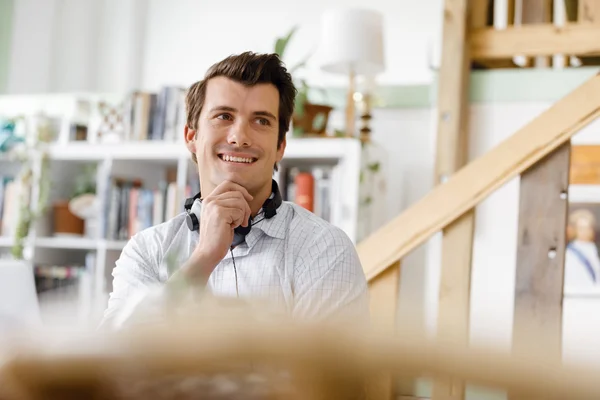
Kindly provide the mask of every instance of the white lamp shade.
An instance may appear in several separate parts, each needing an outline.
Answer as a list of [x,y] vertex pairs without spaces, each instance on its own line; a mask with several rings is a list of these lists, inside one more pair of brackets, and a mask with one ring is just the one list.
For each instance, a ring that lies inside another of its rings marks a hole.
[[352,70],[355,74],[364,75],[376,75],[384,70],[383,19],[381,14],[373,10],[357,9],[330,10],[323,14],[322,23],[321,47],[320,52],[322,58],[321,69],[328,72],[342,74],[349,74]]

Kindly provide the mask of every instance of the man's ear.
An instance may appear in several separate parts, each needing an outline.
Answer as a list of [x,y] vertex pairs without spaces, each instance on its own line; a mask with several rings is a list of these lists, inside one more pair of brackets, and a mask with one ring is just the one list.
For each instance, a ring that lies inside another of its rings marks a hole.
[[196,135],[196,131],[192,129],[191,129],[186,125],[184,128],[184,137],[188,150],[193,154],[195,154],[196,150],[196,141],[195,143]]
[[284,136],[283,140],[280,145],[277,151],[277,162],[280,162],[283,157],[285,151],[286,145],[286,137]]

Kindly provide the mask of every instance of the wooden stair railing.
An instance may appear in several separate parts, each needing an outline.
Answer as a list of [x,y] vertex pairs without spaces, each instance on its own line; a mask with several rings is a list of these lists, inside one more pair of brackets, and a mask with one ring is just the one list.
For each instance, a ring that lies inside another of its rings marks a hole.
[[358,244],[357,248],[367,279],[371,282],[436,233],[471,209],[508,181],[522,173],[568,141],[577,132],[600,115],[600,73],[588,80],[549,108],[510,137],[482,156],[471,162],[452,176],[446,183],[438,185],[422,199]]
[[[551,197],[553,190],[558,190],[554,197],[558,202],[544,202],[541,212],[556,210],[557,204],[561,211],[551,219],[552,227],[565,230],[566,217],[566,190],[568,186],[568,165],[571,137],[600,115],[600,73],[588,80],[546,110],[507,139],[482,156],[472,161],[452,175],[445,183],[437,185],[429,194],[357,245],[357,249],[370,286],[371,298],[371,309],[376,323],[383,328],[394,329],[398,297],[401,259],[433,235],[458,220],[508,181],[520,175],[522,179],[522,197],[538,190]],[[521,332],[531,332],[536,322],[550,324],[557,333],[550,336],[554,353],[560,346],[560,314],[549,310],[552,306],[540,301],[541,289],[530,289],[536,285],[530,277],[544,273],[544,261],[540,261],[539,247],[536,254],[529,256],[530,249],[520,244],[518,260],[517,273],[530,278],[517,282],[515,307],[514,345],[518,348],[524,348],[532,344]],[[525,206],[521,203],[520,234],[538,221],[528,221]],[[546,253],[564,251],[564,240],[561,247],[542,250]],[[538,343],[537,349],[541,352],[548,343]],[[562,271],[562,256],[553,262],[560,263],[558,271]],[[555,295],[562,292],[562,288],[551,287]],[[563,281],[561,276],[552,281],[555,286]],[[390,398],[391,394],[387,390],[380,398]],[[546,180],[541,186],[535,184],[538,179]],[[389,381],[381,384],[387,388],[391,387]],[[537,241],[538,247],[548,244]],[[555,257],[543,255],[547,260]],[[554,296],[551,301],[561,301]]]

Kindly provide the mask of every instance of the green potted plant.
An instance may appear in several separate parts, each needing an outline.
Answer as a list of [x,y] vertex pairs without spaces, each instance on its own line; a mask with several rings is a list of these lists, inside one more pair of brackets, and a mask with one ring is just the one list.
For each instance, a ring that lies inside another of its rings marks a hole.
[[[295,101],[295,111],[293,117],[294,136],[302,136],[310,134],[324,135],[327,127],[330,112],[334,108],[325,104],[316,104],[309,101],[309,92],[310,88],[305,79],[298,79],[296,85],[298,92]],[[285,52],[293,36],[297,30],[297,26],[293,26],[285,36],[277,38],[275,42],[274,52],[283,60]],[[288,68],[288,71],[293,75],[300,68],[305,66],[311,55],[308,55],[300,62]]]
[[94,223],[97,212],[96,205],[95,165],[86,165],[83,169],[82,173],[76,177],[73,192],[68,200],[61,200],[57,201],[53,204],[54,226],[54,235],[72,235],[81,236],[85,234],[95,227]]

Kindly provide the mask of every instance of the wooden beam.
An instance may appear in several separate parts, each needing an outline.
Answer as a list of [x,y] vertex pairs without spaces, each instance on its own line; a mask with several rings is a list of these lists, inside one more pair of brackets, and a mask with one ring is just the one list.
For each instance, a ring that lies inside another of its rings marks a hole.
[[[566,245],[566,227],[568,208],[567,194],[569,183],[570,142],[567,142],[523,173],[520,182],[519,223],[512,347],[515,354],[537,355],[560,362],[562,356],[562,311],[564,264]],[[525,395],[516,393],[511,398],[529,398]]]
[[[376,328],[388,332],[394,331],[396,327],[399,297],[400,273],[401,273],[400,262],[396,262],[387,270],[375,279],[369,282],[370,308],[372,324]],[[368,400],[391,400],[394,396],[394,380],[391,374],[386,373],[377,378],[368,389]]]
[[358,244],[357,248],[367,279],[372,280],[418,246],[471,209],[508,181],[520,174],[568,140],[583,127],[600,115],[600,75],[596,75],[588,80],[551,106],[511,136],[483,155],[472,161],[449,178],[447,182],[437,186],[420,200]]
[[471,55],[474,60],[510,59],[516,55],[539,56],[550,56],[556,54],[571,54],[579,56],[587,56],[600,55],[600,27],[592,24],[567,24],[561,28],[550,24],[537,24],[509,28],[502,30],[496,30],[492,28],[478,29],[472,33],[471,48]]
[[[469,92],[470,60],[469,41],[470,23],[476,26],[482,23],[481,15],[468,13],[484,13],[474,5],[478,1],[460,0],[446,0],[444,5],[443,50],[440,72],[438,95],[438,123],[436,177],[436,183],[442,183],[468,163],[469,113]],[[471,259],[473,239],[474,214],[471,209],[467,214],[443,230],[441,274],[438,314],[437,335],[440,340],[448,340],[455,345],[466,345],[468,338]],[[433,385],[432,400],[463,400],[465,393],[465,383],[459,380],[435,379]]]

